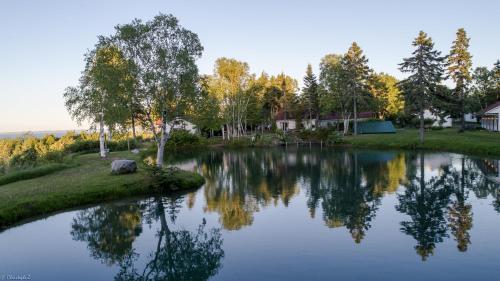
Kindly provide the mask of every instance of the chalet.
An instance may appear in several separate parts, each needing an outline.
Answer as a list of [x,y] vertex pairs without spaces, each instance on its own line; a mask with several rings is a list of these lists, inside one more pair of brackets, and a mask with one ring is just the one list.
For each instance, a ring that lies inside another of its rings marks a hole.
[[499,119],[500,111],[500,101],[496,101],[498,102],[492,104],[476,114],[481,118],[481,127],[487,130],[492,131],[496,131],[496,132],[500,131],[500,123]]
[[[319,126],[322,127],[334,126],[340,123],[344,122],[343,116],[341,114],[337,113],[333,112],[335,113],[326,114],[321,116]],[[358,112],[357,117],[358,122],[363,121],[365,121],[374,118],[375,116],[374,112],[366,111],[368,112]],[[353,116],[350,116],[349,119],[351,121],[353,120]]]
[[[167,133],[173,129],[182,129],[188,131],[193,134],[197,133],[197,129],[195,125],[192,123],[184,119],[177,117],[172,120],[166,124]],[[161,120],[157,120],[155,123],[158,129],[161,129]]]
[[[315,124],[317,123],[315,119],[310,119],[309,115],[302,117],[302,127],[306,129],[313,129],[317,127],[323,127],[334,126],[343,123],[344,120],[341,114],[335,113],[331,113],[320,116],[319,124]],[[296,119],[294,115],[287,112],[286,114],[281,111],[276,114],[276,127],[284,131],[293,130],[297,129]],[[372,112],[358,112],[358,121],[365,121],[375,117],[375,114]],[[351,121],[353,120],[352,115],[349,120]]]
[[279,111],[276,115],[275,119],[277,128],[283,130],[283,131],[294,130],[297,128],[296,123],[296,119],[294,115],[289,112]]
[[425,110],[424,113],[424,119],[429,119],[433,120],[432,128],[433,127],[439,127],[448,128],[452,127],[452,125],[453,119],[449,116],[441,117],[437,114],[432,112],[429,110]]
[[496,183],[500,183],[500,160],[488,159],[476,159],[473,161],[475,161],[478,167],[489,180],[494,182]]

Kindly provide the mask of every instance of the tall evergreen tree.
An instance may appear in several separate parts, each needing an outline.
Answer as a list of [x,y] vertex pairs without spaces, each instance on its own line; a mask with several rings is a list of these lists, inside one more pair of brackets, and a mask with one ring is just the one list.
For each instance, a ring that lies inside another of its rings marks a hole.
[[317,79],[312,70],[311,64],[308,64],[306,72],[306,76],[304,78],[304,85],[302,94],[303,94],[304,99],[309,120],[315,119],[316,126],[318,126],[319,120],[319,110],[320,112],[319,105],[318,84]]
[[425,32],[421,31],[418,36],[411,45],[415,47],[411,57],[403,59],[399,69],[404,73],[410,73],[410,75],[399,84],[405,95],[406,101],[413,101],[419,113],[420,125],[420,130],[419,134],[420,142],[424,142],[424,110],[429,107],[430,102],[438,84],[441,82],[444,70],[443,62],[445,58],[441,56],[441,52],[434,50],[434,44],[431,37],[430,39]]
[[354,119],[353,130],[354,135],[357,135],[357,118],[358,104],[368,91],[368,80],[371,71],[367,64],[368,60],[361,49],[356,42],[353,42],[347,53],[343,56],[342,65],[345,71],[346,79],[348,87],[348,91],[350,94],[352,99]]
[[452,45],[450,53],[447,60],[448,68],[447,70],[449,75],[455,83],[455,88],[453,92],[453,96],[456,103],[455,110],[456,115],[459,115],[461,120],[461,125],[460,132],[465,131],[465,120],[464,116],[467,111],[467,107],[468,93],[467,88],[472,79],[471,71],[472,63],[472,57],[468,50],[470,38],[467,38],[466,32],[463,28],[459,28],[456,34],[456,38]]

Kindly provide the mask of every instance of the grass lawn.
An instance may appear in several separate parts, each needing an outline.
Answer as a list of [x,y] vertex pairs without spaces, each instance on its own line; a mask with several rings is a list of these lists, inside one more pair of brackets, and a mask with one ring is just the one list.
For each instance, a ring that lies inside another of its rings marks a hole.
[[357,147],[378,148],[420,149],[424,149],[442,151],[458,152],[467,154],[471,154],[487,156],[500,156],[500,133],[484,131],[467,131],[463,133],[458,133],[456,129],[431,130],[425,131],[425,140],[423,144],[419,144],[418,134],[418,130],[414,129],[399,130],[394,134],[371,134],[345,137],[347,144]]
[[[24,219],[57,211],[88,204],[132,196],[150,194],[155,192],[150,186],[151,181],[144,169],[139,156],[126,152],[113,152],[105,161],[99,158],[98,154],[89,154],[77,156],[74,160],[77,166],[59,171],[40,177],[15,182],[0,186],[0,230],[5,228]],[[119,175],[111,175],[110,171],[112,159],[135,159],[138,164],[138,170],[135,174]],[[203,184],[203,178],[199,175],[179,170],[179,182],[189,181]]]

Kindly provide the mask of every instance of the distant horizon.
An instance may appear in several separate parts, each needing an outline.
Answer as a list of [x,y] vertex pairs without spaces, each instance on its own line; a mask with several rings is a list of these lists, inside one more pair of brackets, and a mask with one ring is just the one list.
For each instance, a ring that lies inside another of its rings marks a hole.
[[87,129],[72,129],[68,130],[48,130],[26,131],[4,132],[0,132],[0,140],[3,139],[15,139],[21,137],[25,135],[32,135],[36,137],[37,138],[41,138],[45,136],[46,135],[53,135],[57,137],[60,137],[72,131],[78,133],[84,131],[90,131]]
[[161,13],[171,13],[177,18],[182,26],[196,33],[205,49],[201,59],[197,61],[200,74],[211,74],[217,57],[228,57],[247,62],[252,72],[258,75],[263,71],[271,75],[283,72],[295,78],[301,86],[308,62],[312,64],[314,72],[318,77],[319,62],[324,55],[332,53],[345,53],[352,42],[356,40],[369,60],[369,66],[378,72],[384,72],[401,79],[404,75],[398,71],[398,64],[413,51],[411,43],[421,29],[434,39],[436,49],[447,55],[457,29],[463,27],[471,39],[470,46],[474,68],[480,66],[492,67],[494,62],[500,58],[498,50],[500,43],[500,18],[496,14],[500,9],[500,1],[441,1],[421,0],[418,5],[397,1],[358,1],[354,4],[347,1],[260,1],[244,2],[222,1],[168,1],[152,0],[147,4],[130,1],[112,1],[100,2],[96,0],[70,2],[59,0],[47,2],[30,2],[22,0],[3,3],[0,13],[0,24],[7,27],[0,49],[3,55],[0,70],[0,132],[53,131],[57,128],[84,128],[72,120],[64,105],[63,92],[66,87],[76,85],[84,65],[83,54],[94,46],[99,35],[109,36],[114,33],[114,25],[130,23],[135,17],[146,21]]
[[77,128],[75,129],[59,129],[41,130],[29,130],[11,131],[0,131],[0,134],[8,134],[13,133],[11,134],[24,133],[28,133],[47,132],[59,132],[78,131],[85,130],[89,130],[91,129]]

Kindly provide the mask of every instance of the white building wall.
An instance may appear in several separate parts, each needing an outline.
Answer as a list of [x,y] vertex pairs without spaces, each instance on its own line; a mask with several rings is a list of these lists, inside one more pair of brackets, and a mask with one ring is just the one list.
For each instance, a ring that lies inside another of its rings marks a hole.
[[[481,121],[481,127],[491,131],[500,131],[500,117],[499,119],[500,113],[500,106],[497,107],[489,110],[490,111],[485,112],[482,120]],[[487,120],[487,115],[495,115],[495,113],[497,117],[496,120]]]
[[295,130],[296,128],[296,121],[291,119],[287,119],[289,120],[277,120],[276,123],[277,128],[283,130]]
[[471,113],[468,113],[464,115],[465,122],[469,122],[473,123],[477,122],[477,120],[476,115]]
[[428,110],[425,110],[424,113],[424,118],[426,119],[430,119],[434,120],[434,123],[431,125],[434,127],[442,127],[447,128],[452,127],[452,118],[448,116],[447,116],[442,119],[437,115]]
[[195,125],[192,123],[183,119],[176,119],[166,124],[167,130],[168,131],[170,131],[172,127],[175,129],[183,129],[188,131],[193,134],[197,133],[197,129]]
[[317,127],[316,124],[316,120],[314,119],[305,119],[307,120],[303,120],[302,123],[303,128],[307,129],[310,130],[308,129],[313,129]]

